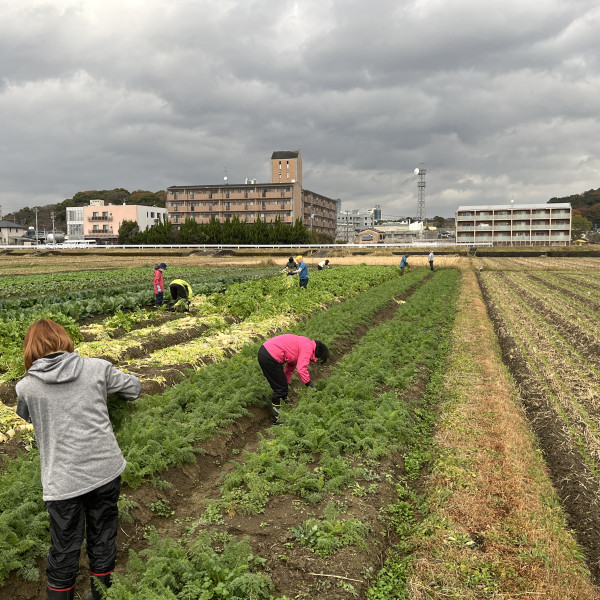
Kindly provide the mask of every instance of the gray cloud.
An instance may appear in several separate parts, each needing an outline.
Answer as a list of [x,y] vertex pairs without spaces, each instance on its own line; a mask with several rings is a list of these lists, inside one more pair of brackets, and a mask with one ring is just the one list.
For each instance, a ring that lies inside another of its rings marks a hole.
[[460,203],[536,202],[600,187],[599,68],[596,38],[600,11],[592,0],[529,0],[494,2],[423,0],[332,0],[279,3],[272,0],[217,0],[164,2],[135,0],[24,0],[0,5],[0,182],[0,203],[5,211],[63,200],[80,190],[117,187],[157,190],[172,185],[219,183],[226,169],[230,183],[249,177],[268,180],[270,152],[277,149],[302,149],[305,187],[341,200],[345,209],[381,205],[387,215],[414,215],[417,191],[413,168],[423,163],[427,166],[426,214],[451,216]]

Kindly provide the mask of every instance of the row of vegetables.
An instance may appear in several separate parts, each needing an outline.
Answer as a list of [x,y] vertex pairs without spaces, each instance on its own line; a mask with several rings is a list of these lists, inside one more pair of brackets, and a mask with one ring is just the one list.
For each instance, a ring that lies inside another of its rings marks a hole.
[[[26,329],[33,321],[44,318],[51,318],[62,325],[76,342],[82,339],[79,321],[104,314],[113,315],[120,311],[133,311],[153,304],[152,272],[148,273],[147,267],[112,271],[87,271],[74,274],[68,273],[11,277],[13,288],[9,293],[21,295],[0,301],[0,340],[3,350],[0,360],[0,381],[11,381],[23,375],[22,355],[22,343]],[[236,269],[226,270],[182,268],[173,270],[173,277],[184,278],[191,284],[195,294],[219,294],[237,283],[273,275],[273,269]],[[52,283],[68,288],[70,276],[72,289],[58,294],[47,293]],[[0,288],[6,285],[5,278],[0,278]],[[171,298],[167,292],[166,299]]]
[[[119,440],[130,464],[125,476],[126,482],[133,487],[139,485],[146,479],[154,477],[169,466],[193,459],[195,443],[215,434],[223,425],[240,415],[248,405],[263,402],[265,398],[264,384],[260,385],[253,347],[249,346],[222,366],[219,362],[198,371],[179,385],[169,389],[160,397],[144,397],[135,403],[135,413],[131,412],[132,406],[111,397],[111,413]],[[3,465],[0,483],[0,578],[4,579],[10,572],[16,570],[26,578],[37,579],[36,558],[45,554],[47,547],[47,516],[41,498],[39,459],[36,449]],[[258,319],[264,318],[263,307],[270,311],[281,301],[283,315],[298,311],[298,318],[346,296],[350,296],[387,281],[397,281],[394,269],[389,267],[370,268],[365,265],[316,274],[309,291],[290,286],[286,278],[274,279],[270,285],[260,280],[231,286],[217,303],[217,308],[239,313],[247,318],[253,314]],[[351,318],[345,317],[343,328],[364,312],[359,309],[366,294],[362,294]],[[264,294],[261,302],[241,302],[245,285],[247,295]],[[402,285],[407,286],[423,277],[424,271],[405,278]],[[194,377],[207,377],[207,382],[200,385]],[[198,387],[209,391],[202,396],[197,396]],[[254,372],[253,378],[248,378],[248,370]],[[239,395],[243,389],[243,400]]]
[[[384,478],[397,485],[398,496],[387,524],[401,534],[413,527],[415,518],[407,496],[406,480],[418,477],[427,453],[434,416],[431,409],[440,391],[448,337],[452,328],[458,273],[444,270],[428,280],[407,277],[388,282],[311,318],[291,331],[322,340],[334,347],[395,297],[412,292],[390,320],[369,330],[318,385],[318,392],[302,389],[292,410],[283,408],[282,424],[260,442],[256,452],[245,452],[224,479],[220,498],[208,502],[205,514],[189,528],[200,533],[174,540],[150,534],[150,548],[130,558],[128,573],[117,576],[107,597],[112,600],[132,599],[139,596],[182,600],[186,598],[271,598],[273,583],[246,541],[224,533],[221,526],[228,515],[258,513],[269,523],[269,500],[276,496],[291,495],[310,505],[326,504],[316,517],[306,520],[291,532],[297,543],[308,546],[319,556],[327,557],[346,545],[369,551],[387,535],[385,529],[372,530],[358,518],[347,518],[330,499],[349,490],[368,490],[382,484]],[[165,394],[171,403],[169,411],[183,427],[181,440],[210,421],[209,415],[216,414],[215,430],[205,429],[201,437],[208,439],[228,422],[232,413],[241,416],[249,404],[268,401],[268,393],[256,364],[256,343],[228,361],[200,371],[181,387],[182,395],[173,390]],[[390,551],[388,561],[369,586],[345,583],[345,590],[353,597],[390,598],[390,581],[396,598],[400,598],[405,581],[399,576],[398,555]],[[174,429],[154,446],[151,436],[127,457],[135,465],[128,477],[146,461],[147,452],[158,456],[161,446],[177,434]],[[384,460],[400,455],[406,468],[402,478],[382,467]],[[168,417],[161,409],[148,422]],[[237,556],[235,563],[222,563],[223,556]],[[180,452],[175,461],[194,460]],[[121,428],[120,439],[125,443],[126,427]],[[133,486],[142,481],[130,480]]]

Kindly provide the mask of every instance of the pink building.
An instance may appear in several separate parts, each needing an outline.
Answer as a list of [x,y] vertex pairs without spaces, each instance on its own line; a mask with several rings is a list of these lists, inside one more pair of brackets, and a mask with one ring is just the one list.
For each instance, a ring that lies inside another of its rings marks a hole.
[[83,207],[83,233],[84,239],[93,239],[99,242],[108,244],[117,242],[119,229],[124,221],[136,221],[141,232],[146,230],[158,221],[162,221],[167,214],[167,209],[153,206],[133,205],[104,205],[96,201],[92,205]]

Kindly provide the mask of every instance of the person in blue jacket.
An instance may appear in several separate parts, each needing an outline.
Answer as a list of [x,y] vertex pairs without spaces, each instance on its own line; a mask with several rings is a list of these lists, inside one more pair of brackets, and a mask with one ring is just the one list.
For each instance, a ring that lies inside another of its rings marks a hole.
[[309,278],[308,273],[308,267],[302,256],[298,255],[296,258],[296,262],[298,265],[298,269],[294,272],[299,275],[299,284],[301,288],[307,288]]
[[407,254],[403,255],[400,263],[400,267],[401,275],[404,275],[404,271],[405,267],[409,267],[407,260],[409,256],[410,255]]

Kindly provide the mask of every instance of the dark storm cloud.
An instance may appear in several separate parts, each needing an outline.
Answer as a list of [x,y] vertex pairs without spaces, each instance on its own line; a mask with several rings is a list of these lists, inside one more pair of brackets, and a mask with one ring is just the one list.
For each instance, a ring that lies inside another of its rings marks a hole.
[[61,200],[83,189],[118,187],[158,190],[174,184],[219,183],[226,171],[232,183],[252,176],[267,181],[269,156],[274,149],[302,149],[306,188],[343,200],[345,209],[383,205],[385,215],[413,215],[416,205],[415,165],[427,164],[427,215],[452,215],[458,204],[509,201],[538,202],[600,186],[598,111],[599,68],[596,37],[600,11],[592,1],[448,2],[437,1],[334,0],[281,3],[270,0],[173,1],[27,0],[0,6],[0,118],[3,131],[0,200],[4,210]]

